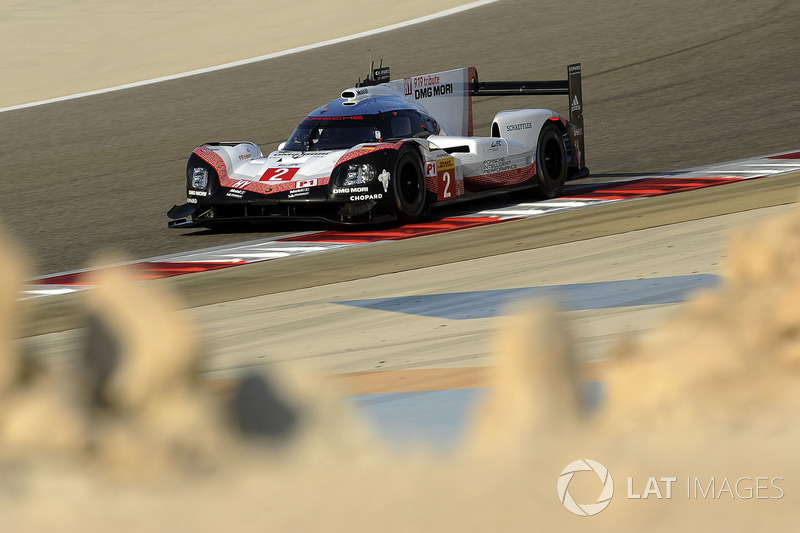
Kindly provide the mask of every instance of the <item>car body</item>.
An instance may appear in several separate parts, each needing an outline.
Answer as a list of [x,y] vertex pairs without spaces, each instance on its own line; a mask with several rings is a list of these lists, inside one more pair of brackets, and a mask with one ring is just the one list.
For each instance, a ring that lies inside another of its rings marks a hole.
[[[341,93],[340,97],[310,112],[278,149],[265,156],[257,145],[247,142],[217,142],[204,144],[193,151],[187,165],[187,202],[168,211],[171,227],[213,226],[221,223],[253,220],[314,219],[343,224],[359,224],[398,220],[412,223],[425,215],[430,207],[510,191],[525,191],[542,198],[558,197],[566,180],[588,175],[583,148],[583,123],[580,64],[569,65],[567,81],[522,82],[479,82],[476,68],[470,67],[390,81],[387,67],[373,69],[374,76]],[[569,94],[570,119],[548,109],[521,109],[501,111],[495,115],[488,137],[473,136],[472,97],[491,95],[538,95],[542,94]]]

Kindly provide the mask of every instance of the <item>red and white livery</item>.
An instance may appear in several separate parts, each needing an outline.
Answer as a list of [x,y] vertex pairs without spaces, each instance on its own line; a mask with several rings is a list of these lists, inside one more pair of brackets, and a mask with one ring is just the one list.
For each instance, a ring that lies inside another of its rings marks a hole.
[[[373,69],[372,77],[342,92],[340,97],[309,113],[279,148],[265,156],[256,144],[245,142],[209,142],[194,150],[187,164],[187,202],[169,210],[170,227],[205,226],[250,220],[317,219],[346,224],[374,223],[394,219],[406,222],[417,221],[436,205],[512,191],[524,192],[543,199],[559,196],[566,180],[589,175],[584,156],[581,64],[568,65],[567,80],[535,81],[480,82],[474,66],[390,81],[388,67]],[[516,109],[497,112],[485,137],[473,135],[472,99],[480,96],[546,95],[561,94],[569,96],[569,118],[549,109]]]

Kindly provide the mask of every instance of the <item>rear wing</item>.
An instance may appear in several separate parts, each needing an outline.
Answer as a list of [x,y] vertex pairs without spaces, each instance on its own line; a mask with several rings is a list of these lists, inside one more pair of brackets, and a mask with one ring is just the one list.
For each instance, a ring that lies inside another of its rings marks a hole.
[[473,136],[472,98],[478,96],[549,95],[568,95],[570,107],[569,120],[575,128],[570,132],[579,154],[585,154],[581,80],[581,63],[567,65],[567,79],[550,81],[513,81],[483,82],[479,81],[476,67],[469,67],[393,80],[390,80],[390,70],[381,63],[377,69],[373,66],[371,76],[356,84],[356,88],[367,88],[378,85],[388,87],[415,105],[422,107],[437,120],[443,131],[449,135]]
[[569,121],[575,126],[574,139],[580,154],[585,154],[584,145],[584,130],[582,100],[581,73],[581,63],[575,63],[567,66],[567,80],[537,81],[514,81],[482,82],[478,80],[477,70],[470,68],[470,96],[501,96],[524,95],[568,95],[570,108]]

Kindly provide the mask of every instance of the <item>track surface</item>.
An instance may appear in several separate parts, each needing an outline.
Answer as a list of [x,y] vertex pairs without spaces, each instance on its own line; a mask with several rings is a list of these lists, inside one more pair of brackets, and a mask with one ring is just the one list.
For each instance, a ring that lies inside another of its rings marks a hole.
[[[437,219],[417,223],[364,229],[303,232],[283,237],[259,239],[135,261],[137,278],[148,280],[212,271],[266,261],[279,260],[294,256],[313,254],[367,244],[408,239],[495,224],[504,221],[538,217],[578,209],[583,209],[606,204],[692,191],[754,179],[781,178],[781,183],[797,184],[797,177],[800,172],[800,150],[766,157],[752,158],[661,175],[592,183],[592,179],[584,179],[569,185],[561,197],[545,201],[508,203],[508,198],[494,201],[459,205],[437,210]],[[62,295],[91,286],[91,271],[76,271],[50,275],[35,279],[24,293],[26,297],[42,297]],[[767,197],[773,186],[759,187],[760,196]],[[710,215],[696,212],[699,218]]]
[[[632,0],[601,4],[580,0],[566,12],[561,2],[541,1],[534,10],[528,2],[507,0],[432,23],[311,52],[172,82],[95,97],[0,114],[6,160],[0,190],[5,202],[1,215],[14,234],[34,254],[38,274],[84,267],[87,258],[101,250],[116,249],[135,257],[145,257],[273,235],[268,228],[255,233],[214,234],[167,231],[164,211],[183,198],[184,161],[193,147],[205,141],[248,139],[267,149],[280,143],[309,108],[332,97],[362,74],[366,47],[385,59],[396,77],[467,65],[477,66],[482,79],[560,78],[568,61],[583,62],[588,164],[596,176],[657,172],[793,149],[800,145],[800,77],[800,4],[788,1],[737,1],[706,3],[676,0],[643,4]],[[562,99],[508,100],[493,98],[476,102],[476,130],[486,130],[495,111],[522,105],[563,108]]]

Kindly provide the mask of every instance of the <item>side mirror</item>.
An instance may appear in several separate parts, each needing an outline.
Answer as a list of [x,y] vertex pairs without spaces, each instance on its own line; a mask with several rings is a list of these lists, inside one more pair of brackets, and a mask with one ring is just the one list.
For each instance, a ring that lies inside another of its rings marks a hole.
[[279,150],[284,150],[286,143],[287,142],[283,142],[279,144],[277,148]]

